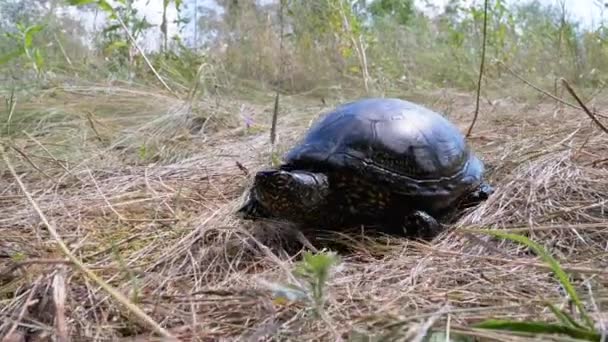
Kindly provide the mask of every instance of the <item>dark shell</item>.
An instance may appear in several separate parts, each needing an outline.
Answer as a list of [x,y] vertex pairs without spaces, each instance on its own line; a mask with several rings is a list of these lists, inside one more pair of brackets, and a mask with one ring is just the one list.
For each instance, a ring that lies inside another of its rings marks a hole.
[[484,168],[480,160],[472,154],[463,135],[455,125],[441,115],[424,107],[404,100],[385,98],[370,98],[341,105],[314,124],[300,143],[287,153],[285,160],[285,168],[352,172],[379,185],[391,185],[395,192],[411,195],[453,196],[458,195],[481,181]]

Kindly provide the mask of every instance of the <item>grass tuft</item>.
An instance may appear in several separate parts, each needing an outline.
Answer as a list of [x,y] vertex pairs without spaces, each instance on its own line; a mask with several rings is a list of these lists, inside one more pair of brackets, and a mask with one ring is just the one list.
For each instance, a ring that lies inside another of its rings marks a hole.
[[[470,142],[488,165],[490,181],[497,191],[487,202],[468,211],[430,244],[390,237],[364,236],[361,231],[341,235],[301,233],[281,222],[244,222],[232,215],[241,202],[254,172],[271,164],[270,132],[274,94],[257,89],[238,97],[237,90],[228,97],[202,92],[183,101],[166,95],[165,91],[140,85],[72,84],[33,96],[16,92],[9,147],[5,151],[25,188],[76,259],[66,259],[10,171],[0,170],[0,336],[12,331],[30,338],[59,338],[66,335],[78,340],[153,340],[154,328],[138,319],[90,278],[79,276],[76,260],[138,307],[160,327],[182,341],[223,340],[324,340],[377,338],[381,340],[414,340],[423,336],[453,340],[532,341],[533,337],[503,329],[479,329],[473,325],[491,318],[496,322],[549,322],[571,332],[601,333],[606,325],[607,298],[606,217],[608,140],[584,114],[570,107],[557,111],[554,102],[527,104],[504,98],[480,102],[480,115]],[[277,156],[289,148],[320,114],[353,95],[345,89],[321,100],[308,95],[281,95],[281,113],[277,120]],[[393,93],[446,113],[464,132],[470,123],[474,97],[450,91],[405,94],[394,89]],[[524,235],[546,251],[545,255],[525,244],[464,231],[477,230]],[[36,112],[58,112],[53,126],[36,124]],[[559,260],[560,272],[546,260]],[[555,275],[568,285],[556,287]],[[277,292],[288,299],[277,301]],[[62,304],[51,305],[56,297]]]

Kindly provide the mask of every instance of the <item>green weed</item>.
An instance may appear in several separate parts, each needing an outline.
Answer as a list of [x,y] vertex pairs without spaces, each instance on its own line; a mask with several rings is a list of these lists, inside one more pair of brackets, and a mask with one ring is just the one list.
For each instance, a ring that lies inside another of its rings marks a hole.
[[540,334],[561,334],[588,341],[600,341],[601,335],[595,328],[594,324],[568,276],[562,268],[557,260],[550,255],[543,247],[522,235],[505,233],[497,231],[483,230],[475,230],[475,232],[490,235],[495,237],[512,241],[522,244],[533,250],[542,260],[548,264],[562,286],[565,290],[577,309],[582,322],[579,322],[567,312],[559,309],[550,303],[545,303],[558,321],[558,323],[552,323],[532,321],[525,321],[525,322],[506,320],[496,320],[490,319],[474,325],[474,327],[485,329],[502,330],[517,332]]

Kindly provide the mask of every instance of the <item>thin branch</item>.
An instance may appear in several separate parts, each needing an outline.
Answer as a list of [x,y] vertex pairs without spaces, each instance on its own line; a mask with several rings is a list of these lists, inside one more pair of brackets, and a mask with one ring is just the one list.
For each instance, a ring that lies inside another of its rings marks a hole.
[[73,66],[73,64],[65,49],[63,45],[59,39],[56,33],[53,33],[53,36],[60,49],[60,50],[64,57],[67,63],[71,66]]
[[608,128],[605,127],[596,117],[585,105],[572,88],[567,81],[563,78],[560,79],[570,94],[572,95],[582,108],[583,110],[592,120],[596,124],[606,133],[608,133]]
[[[498,64],[501,64],[507,71],[527,85],[531,87],[541,93],[557,101],[574,109],[583,110],[583,108],[571,103],[566,101],[535,85],[518,74],[501,61],[498,61]],[[606,115],[596,113],[596,115],[602,117],[606,117]]]
[[517,73],[501,61],[498,61],[498,64],[500,64],[510,73],[524,83],[529,86],[541,93],[561,103],[573,108],[578,109],[583,109],[579,107],[562,99],[539,87],[533,84],[529,81],[524,78]]
[[55,326],[57,333],[57,340],[60,342],[69,342],[68,329],[66,323],[65,305],[66,299],[66,284],[65,267],[60,267],[58,273],[54,276],[52,288],[53,288],[53,300],[55,307]]
[[470,126],[469,127],[466,136],[469,137],[476,122],[478,117],[481,87],[482,77],[483,79],[483,73],[485,62],[486,45],[487,37],[487,20],[488,4],[488,0],[484,0],[484,12],[483,33],[483,37],[481,59],[479,73],[478,83],[477,83],[476,106],[474,116]]
[[58,165],[65,171],[71,175],[73,175],[70,170],[53,155],[43,144],[26,131],[22,131],[26,136],[36,144],[44,151],[50,156],[50,158],[54,160],[57,165]]
[[11,91],[10,97],[6,100],[6,104],[8,113],[7,126],[7,135],[10,135],[10,126],[12,118],[13,115],[16,107],[16,102],[14,94],[14,87]]
[[34,284],[28,295],[27,299],[25,301],[17,318],[14,322],[11,328],[5,336],[12,336],[18,327],[20,323],[23,319],[28,310],[27,310],[32,303],[33,298],[36,293],[41,281],[42,276],[38,276],[34,283]]
[[280,29],[279,38],[279,83],[276,91],[273,112],[271,128],[270,132],[271,154],[274,162],[274,156],[276,140],[276,129],[278,117],[279,107],[279,102],[281,83],[280,81],[282,76],[284,75],[284,57],[283,53],[284,45],[283,47],[284,25],[284,11],[285,1],[281,0],[280,3],[278,16],[279,18]]
[[270,133],[270,142],[273,149],[274,151],[274,147],[276,142],[276,129],[278,117],[279,107],[279,96],[280,94],[278,90],[277,91],[275,97],[275,99],[273,111],[272,121]]
[[144,59],[146,63],[157,78],[167,90],[177,97],[179,97],[166,83],[160,75],[153,66],[142,49],[139,46],[126,25],[119,15],[116,15],[116,18],[133,44]]
[[10,147],[14,150],[20,155],[37,171],[50,180],[56,183],[59,183],[54,178],[50,176],[35,164],[29,157],[26,153],[20,150],[20,149],[13,145]]
[[367,59],[365,53],[365,49],[363,45],[363,41],[361,36],[357,37],[356,36],[351,27],[348,17],[347,17],[343,6],[349,6],[349,4],[342,1],[338,5],[338,9],[342,18],[344,27],[349,34],[350,39],[357,54],[359,61],[365,90],[368,95],[369,93],[369,74],[367,64]]
[[48,220],[20,179],[15,170],[12,164],[8,158],[3,148],[0,148],[0,152],[4,161],[23,192],[34,209],[65,256],[73,263],[76,268],[102,288],[116,300],[123,305],[137,317],[148,324],[158,333],[170,340],[176,340],[176,338],[163,328],[141,309],[130,301],[121,293],[108,284],[85,266],[69,249],[62,239],[56,229]]
[[104,141],[96,127],[94,122],[93,119],[94,113],[90,111],[85,111],[87,112],[85,116],[90,126],[96,137],[99,142],[103,143]]

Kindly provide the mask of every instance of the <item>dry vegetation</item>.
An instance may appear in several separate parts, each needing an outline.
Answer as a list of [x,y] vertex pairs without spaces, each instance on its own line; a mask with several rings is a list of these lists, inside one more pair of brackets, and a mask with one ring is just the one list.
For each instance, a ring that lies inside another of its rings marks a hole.
[[[548,101],[529,106],[505,98],[482,102],[480,120],[470,141],[489,164],[489,174],[498,191],[487,202],[471,211],[430,244],[395,238],[332,237],[350,248],[342,249],[342,262],[328,278],[326,318],[315,319],[306,303],[275,301],[266,283],[294,281],[289,273],[300,256],[296,252],[303,237],[276,223],[241,222],[233,216],[252,173],[270,163],[268,130],[272,97],[248,103],[226,98],[210,98],[184,103],[148,89],[97,86],[55,88],[15,107],[42,114],[26,128],[30,134],[16,139],[5,154],[36,204],[78,259],[130,299],[170,333],[183,341],[242,340],[363,340],[361,336],[384,336],[386,340],[410,340],[429,327],[500,341],[525,341],[531,338],[472,329],[468,325],[486,318],[544,319],[552,315],[542,304],[547,300],[567,309],[571,304],[548,267],[529,250],[519,245],[464,232],[466,228],[508,229],[526,234],[546,247],[567,270],[597,323],[607,325],[605,314],[608,304],[608,247],[606,239],[608,183],[608,138],[582,111]],[[151,340],[152,327],[139,319],[68,262],[8,168],[3,167],[0,182],[0,294],[0,335],[12,334],[5,341],[47,340],[52,336],[71,336],[72,340]],[[317,115],[343,100],[333,97],[323,106],[315,99],[293,95],[283,99],[278,127],[281,149],[289,148]],[[465,131],[474,107],[474,97],[450,91],[409,97],[444,112]],[[254,116],[257,125],[247,130],[232,112]],[[315,248],[326,246],[309,235]],[[52,119],[56,112],[64,113],[60,119]]]
[[[508,5],[502,0],[491,1],[487,42],[488,53],[478,120],[469,141],[486,163],[495,194],[483,204],[469,210],[431,243],[360,233],[301,232],[282,222],[243,222],[234,215],[255,172],[271,163],[270,131],[275,90],[281,93],[278,127],[278,153],[291,147],[317,116],[340,103],[368,95],[401,97],[443,112],[465,132],[475,111],[483,6],[465,7],[457,0],[441,15],[430,19],[408,7],[411,1],[377,1],[378,8],[358,8],[334,1],[289,1],[283,24],[279,2],[263,6],[255,2],[217,1],[226,11],[223,17],[204,12],[194,31],[217,34],[205,47],[192,48],[173,40],[159,27],[149,27],[127,0],[116,7],[127,29],[111,18],[88,47],[81,42],[82,23],[54,15],[35,3],[68,6],[53,0],[0,0],[0,29],[14,34],[0,37],[0,106],[0,146],[3,158],[0,162],[0,341],[155,341],[164,333],[185,341],[427,341],[422,337],[431,330],[450,335],[453,341],[576,341],[562,336],[534,336],[472,327],[488,318],[556,322],[556,317],[545,304],[549,302],[579,319],[575,305],[551,268],[532,248],[492,236],[487,231],[521,233],[544,247],[559,261],[577,290],[598,331],[608,335],[608,135],[579,108],[555,100],[555,96],[577,104],[555,80],[565,76],[604,125],[608,127],[608,103],[605,99],[608,70],[608,25],[584,29],[567,17],[566,7],[541,7],[539,3]],[[341,262],[328,274],[323,311],[306,301],[285,301],[285,285],[302,281],[293,275],[307,250],[320,251],[325,248],[339,252]],[[151,68],[126,34],[159,33],[168,46],[150,54]],[[84,7],[89,11],[112,12],[99,1]],[[534,85],[549,90],[553,98],[542,93]],[[447,337],[436,334],[434,341],[447,341]]]

